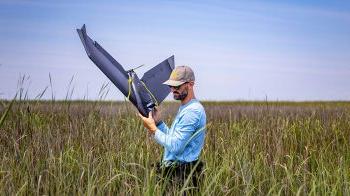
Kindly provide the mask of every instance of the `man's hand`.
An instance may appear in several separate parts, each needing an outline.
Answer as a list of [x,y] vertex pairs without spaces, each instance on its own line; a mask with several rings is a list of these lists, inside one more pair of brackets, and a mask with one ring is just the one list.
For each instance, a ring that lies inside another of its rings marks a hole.
[[148,116],[148,118],[147,118],[143,116],[139,113],[138,114],[142,120],[144,125],[149,131],[150,133],[154,134],[157,129],[157,127],[155,123],[155,121],[152,116],[152,111],[151,111]]

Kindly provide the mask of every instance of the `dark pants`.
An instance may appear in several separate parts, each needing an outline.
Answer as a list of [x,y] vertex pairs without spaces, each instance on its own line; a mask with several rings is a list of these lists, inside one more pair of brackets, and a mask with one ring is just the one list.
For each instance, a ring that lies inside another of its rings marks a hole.
[[186,182],[188,178],[188,184],[187,182],[186,187],[193,187],[193,190],[198,190],[199,189],[200,181],[203,177],[201,174],[204,167],[204,165],[202,161],[192,161],[194,162],[186,163],[174,163],[170,165],[172,166],[165,166],[160,163],[157,163],[156,168],[157,173],[161,180],[169,186],[181,188]]

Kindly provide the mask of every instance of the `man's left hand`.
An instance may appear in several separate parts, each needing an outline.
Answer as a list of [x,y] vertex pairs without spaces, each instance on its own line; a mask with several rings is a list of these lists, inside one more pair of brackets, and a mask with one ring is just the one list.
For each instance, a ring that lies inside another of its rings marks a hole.
[[157,129],[157,127],[154,120],[152,116],[152,112],[153,111],[149,112],[148,118],[143,116],[139,113],[138,114],[142,120],[144,125],[149,131],[150,133],[154,134]]

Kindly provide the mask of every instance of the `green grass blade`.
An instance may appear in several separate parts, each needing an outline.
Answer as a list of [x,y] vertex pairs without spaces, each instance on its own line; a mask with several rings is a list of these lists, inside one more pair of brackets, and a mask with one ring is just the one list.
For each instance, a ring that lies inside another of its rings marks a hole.
[[8,114],[12,107],[14,102],[15,102],[15,98],[13,99],[12,100],[7,108],[5,112],[1,117],[0,122],[0,128],[1,128],[5,120],[8,115]]

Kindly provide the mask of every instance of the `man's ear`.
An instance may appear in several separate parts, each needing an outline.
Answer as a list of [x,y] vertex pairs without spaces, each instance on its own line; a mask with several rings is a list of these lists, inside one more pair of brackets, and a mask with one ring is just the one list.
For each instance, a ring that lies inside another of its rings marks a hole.
[[188,84],[188,89],[189,89],[193,90],[194,82],[192,81],[191,80]]

